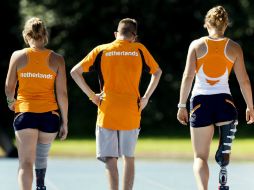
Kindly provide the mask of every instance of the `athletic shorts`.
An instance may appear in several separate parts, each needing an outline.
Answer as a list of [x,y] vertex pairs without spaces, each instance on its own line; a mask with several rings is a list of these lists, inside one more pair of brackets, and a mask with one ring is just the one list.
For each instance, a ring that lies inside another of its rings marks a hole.
[[15,131],[19,131],[20,130],[29,128],[33,129],[37,129],[40,131],[48,133],[54,133],[59,131],[60,125],[60,114],[56,111],[48,111],[50,112],[38,113],[26,112],[16,113],[15,116],[13,124]]
[[237,111],[235,106],[231,95],[229,94],[216,94],[212,95],[200,95],[193,97],[190,101],[190,126],[193,127],[203,127],[218,123],[218,122],[222,122],[234,120],[237,120]]
[[107,157],[112,157],[116,158],[124,156],[129,157],[134,157],[134,154],[137,141],[139,134],[140,129],[128,130],[112,130],[97,126],[96,129],[96,155],[97,159],[103,162],[105,162]]

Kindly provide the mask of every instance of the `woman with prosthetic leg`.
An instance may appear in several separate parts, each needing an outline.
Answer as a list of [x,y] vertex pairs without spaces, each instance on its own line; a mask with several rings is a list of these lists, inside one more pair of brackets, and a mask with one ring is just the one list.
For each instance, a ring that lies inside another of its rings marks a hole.
[[[190,128],[191,138],[194,154],[194,158],[193,169],[197,184],[198,190],[208,190],[209,172],[208,161],[210,149],[210,145],[214,134],[214,128],[219,126],[220,134],[220,142],[216,156],[216,160],[221,167],[220,176],[220,183],[219,190],[230,189],[226,186],[227,178],[226,166],[229,164],[229,157],[231,150],[232,143],[236,131],[237,113],[229,87],[228,79],[232,69],[233,69],[238,81],[247,107],[246,112],[246,120],[248,124],[254,123],[254,115],[252,93],[251,87],[248,75],[245,68],[242,50],[239,44],[223,35],[228,25],[228,15],[225,9],[221,6],[216,6],[208,11],[205,20],[204,26],[207,30],[209,35],[205,36],[193,41],[190,45],[187,57],[185,70],[183,75],[179,100],[177,118],[179,122],[185,125],[190,121]],[[195,77],[195,83],[192,92],[190,102],[190,120],[188,117],[188,112],[186,108],[186,103]]]
[[[59,132],[59,137],[63,140],[67,137],[68,131],[68,100],[66,82],[65,62],[62,56],[45,47],[48,41],[48,34],[44,22],[38,18],[34,17],[26,21],[23,32],[23,37],[25,42],[29,47],[14,52],[11,56],[8,73],[6,78],[5,91],[8,105],[11,110],[15,112],[15,115],[13,123],[18,151],[19,161],[18,178],[19,190],[32,190],[33,176],[33,167],[35,163],[36,183],[36,190],[47,190],[44,182],[47,166],[47,159],[51,144]],[[17,87],[17,100],[14,93]]]

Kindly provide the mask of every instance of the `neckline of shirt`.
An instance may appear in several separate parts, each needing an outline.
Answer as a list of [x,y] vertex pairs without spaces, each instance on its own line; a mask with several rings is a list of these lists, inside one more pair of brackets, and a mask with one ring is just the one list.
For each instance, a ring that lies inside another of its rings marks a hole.
[[119,39],[116,39],[115,42],[126,43],[131,43],[127,40]]
[[208,39],[212,41],[222,41],[228,38],[225,37],[215,38],[213,38],[209,36],[207,36],[207,40]]
[[36,52],[43,52],[49,50],[46,48],[40,49],[31,47],[29,49]]

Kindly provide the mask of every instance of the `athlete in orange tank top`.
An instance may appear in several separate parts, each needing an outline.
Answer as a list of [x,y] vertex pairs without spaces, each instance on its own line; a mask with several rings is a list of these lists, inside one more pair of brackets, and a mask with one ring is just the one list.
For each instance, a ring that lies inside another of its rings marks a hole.
[[[7,98],[7,102],[10,109],[15,111],[15,116],[13,126],[14,127],[19,156],[19,164],[18,175],[19,189],[24,190],[32,190],[33,174],[33,164],[35,165],[36,181],[36,190],[47,190],[44,181],[47,165],[47,159],[51,143],[59,132],[59,136],[63,140],[67,137],[68,129],[68,103],[66,81],[65,65],[63,57],[50,50],[45,48],[48,38],[46,28],[41,19],[37,18],[31,18],[25,24],[23,32],[24,42],[31,47],[15,51],[11,57],[9,68],[6,80],[5,90]],[[15,99],[15,89],[18,88],[17,97],[17,102]]]

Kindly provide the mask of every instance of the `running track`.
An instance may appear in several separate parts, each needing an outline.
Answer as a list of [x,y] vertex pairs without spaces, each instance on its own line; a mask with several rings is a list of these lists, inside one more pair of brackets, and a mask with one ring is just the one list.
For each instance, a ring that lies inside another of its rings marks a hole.
[[[107,183],[104,170],[104,165],[95,159],[77,159],[49,158],[49,169],[47,173],[46,183],[47,185],[47,190],[107,190]],[[136,175],[135,179],[134,190],[196,190],[194,178],[192,172],[192,161],[161,160],[145,160],[137,159],[136,164]],[[252,190],[254,189],[254,162],[232,162],[228,169],[230,190],[241,190],[245,189]],[[15,159],[8,159],[0,158],[0,190],[18,190],[16,178],[17,174],[18,161]],[[211,160],[210,169],[211,171],[209,189],[212,190],[217,190],[219,167]],[[121,162],[119,162],[119,168],[121,171]]]

